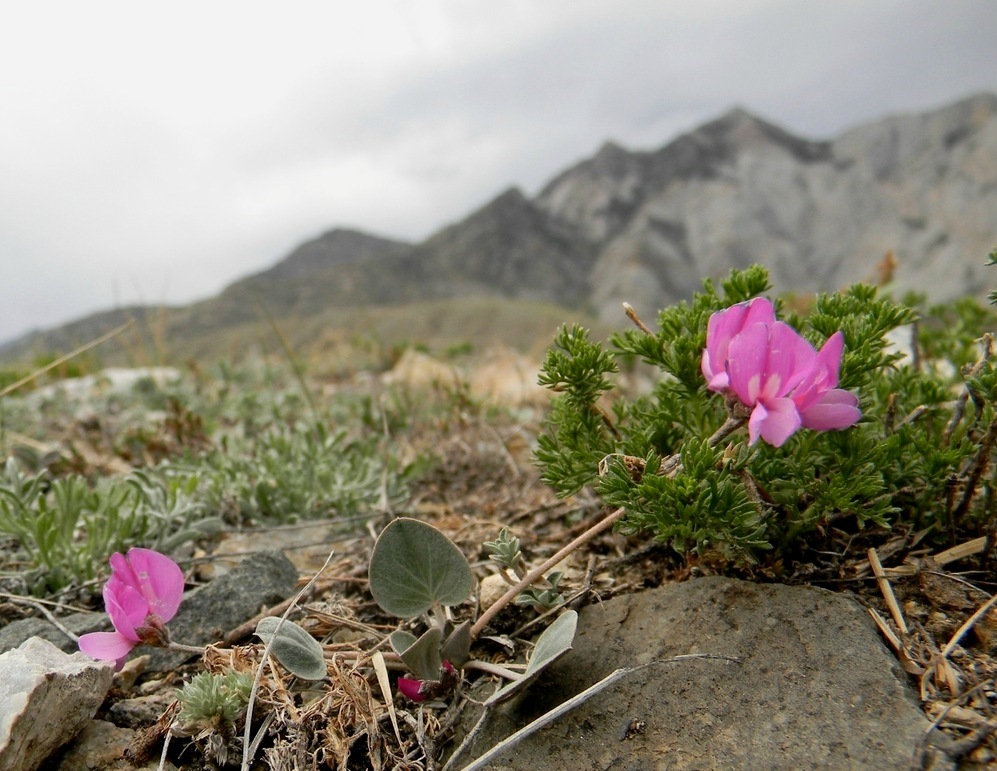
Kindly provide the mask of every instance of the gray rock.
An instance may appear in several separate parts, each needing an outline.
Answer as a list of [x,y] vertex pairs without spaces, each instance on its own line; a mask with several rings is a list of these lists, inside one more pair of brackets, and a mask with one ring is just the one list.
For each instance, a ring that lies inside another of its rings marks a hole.
[[171,687],[160,692],[116,701],[107,711],[107,715],[116,725],[133,729],[142,729],[152,725],[165,713],[176,698],[176,691]]
[[[650,769],[655,768],[896,768],[908,765],[916,742],[928,724],[905,677],[862,608],[848,597],[816,588],[753,584],[725,578],[705,578],[610,600],[582,609],[574,648],[521,696],[497,709],[462,761],[466,764],[521,727],[621,667],[651,664],[622,679],[494,760],[492,768]],[[739,663],[707,658],[652,665],[680,654],[706,653],[740,658]]]
[[[16,648],[32,637],[36,637],[46,640],[67,653],[72,653],[78,650],[77,642],[46,619],[34,617],[15,621],[0,629],[0,653]],[[78,613],[58,619],[66,629],[77,635],[97,631],[107,631],[110,627],[106,615],[94,613]]]
[[81,653],[69,655],[45,640],[33,638],[17,648],[0,655],[0,771],[29,771],[36,768],[52,753],[75,736],[93,716],[106,696],[112,682],[113,667],[95,661]]
[[[100,720],[90,720],[76,738],[46,764],[46,768],[55,771],[80,771],[87,768],[96,771],[155,771],[160,768],[158,752],[155,757],[146,760],[138,766],[127,753],[140,738],[140,731]],[[163,766],[163,771],[175,771],[175,767],[168,759]]]
[[[174,642],[196,646],[218,642],[225,633],[247,621],[265,608],[277,604],[293,595],[298,576],[298,572],[288,558],[280,551],[268,551],[252,555],[231,571],[186,595],[175,617],[168,625],[170,636]],[[150,657],[149,670],[164,671],[175,668],[190,658],[190,654],[158,648],[147,648]]]

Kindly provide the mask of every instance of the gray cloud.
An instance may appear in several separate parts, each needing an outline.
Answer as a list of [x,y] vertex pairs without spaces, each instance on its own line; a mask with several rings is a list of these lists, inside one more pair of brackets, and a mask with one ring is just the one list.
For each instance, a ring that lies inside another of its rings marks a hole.
[[0,27],[0,100],[7,118],[0,126],[0,339],[127,301],[181,302],[216,292],[229,281],[276,261],[303,239],[336,225],[356,226],[383,235],[417,239],[472,210],[510,184],[532,191],[609,138],[633,148],[652,148],[739,104],[800,134],[822,137],[890,112],[927,109],[981,90],[997,91],[997,15],[990,0],[825,0],[691,0],[684,2],[557,0],[550,2],[374,2],[355,9],[305,1],[282,7],[248,1],[162,8],[105,0],[86,4],[60,3],[55,18],[29,4]]

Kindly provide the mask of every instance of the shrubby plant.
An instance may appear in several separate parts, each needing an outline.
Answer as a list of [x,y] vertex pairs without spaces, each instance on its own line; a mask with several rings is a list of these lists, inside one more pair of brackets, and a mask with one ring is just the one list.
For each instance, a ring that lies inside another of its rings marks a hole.
[[[904,325],[932,322],[865,284],[819,298],[806,317],[790,313],[777,322],[780,306],[761,298],[770,288],[767,273],[758,266],[731,274],[718,290],[709,280],[693,300],[660,311],[656,331],[644,327],[613,336],[608,350],[577,326],[561,328],[542,368],[541,382],[558,393],[536,454],[545,480],[564,496],[591,485],[606,504],[626,510],[620,524],[628,532],[644,531],[680,552],[742,565],[754,563],[769,551],[772,563],[799,553],[804,539],[827,536],[832,529],[931,527],[939,536],[986,531],[993,523],[991,465],[997,421],[997,376],[991,358],[991,338],[982,336],[971,359],[967,342],[994,314],[966,301],[952,305],[948,312],[961,320],[931,338],[931,353],[961,358],[955,378],[934,367],[917,366],[889,344],[888,335]],[[617,373],[634,358],[653,366],[657,374],[651,394],[629,398],[617,392]],[[766,318],[743,329],[722,313],[744,315],[749,306]],[[709,336],[726,328],[730,353],[743,359],[731,363],[727,349]],[[765,424],[776,415],[778,425],[766,435]],[[806,412],[819,401],[823,417]],[[729,340],[750,328],[735,345]]]

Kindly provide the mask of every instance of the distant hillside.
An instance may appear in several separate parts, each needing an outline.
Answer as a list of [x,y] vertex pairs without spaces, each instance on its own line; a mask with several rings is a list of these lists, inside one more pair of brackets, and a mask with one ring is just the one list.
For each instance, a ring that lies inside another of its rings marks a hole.
[[[532,199],[513,188],[419,244],[408,244],[339,228],[303,244],[268,270],[239,280],[216,297],[183,308],[118,310],[92,316],[57,329],[35,333],[1,347],[0,356],[9,359],[42,350],[61,350],[97,336],[129,314],[156,322],[157,345],[171,358],[224,352],[221,346],[251,337],[263,318],[260,308],[295,329],[313,329],[316,318],[349,326],[361,309],[412,307],[406,330],[434,335],[424,322],[428,309],[459,305],[465,313],[475,297],[515,300],[521,318],[533,302],[545,325],[551,305],[590,313],[615,322],[625,299],[650,318],[658,307],[689,296],[703,280],[758,261],[770,270],[777,290],[832,290],[873,276],[875,265],[889,252],[899,260],[894,289],[923,291],[936,300],[987,292],[997,281],[983,265],[997,238],[997,95],[981,94],[924,114],[886,117],[821,142],[800,137],[738,108],[652,151],[631,151],[609,142],[592,157],[559,174]],[[461,332],[436,328],[441,341]]]
[[980,292],[997,282],[982,266],[997,237],[997,97],[986,93],[926,114],[891,117],[850,130],[832,141],[817,142],[800,139],[744,111],[735,110],[652,153],[631,153],[611,145],[558,177],[539,193],[536,202],[551,218],[576,227],[598,244],[598,256],[591,274],[591,302],[604,314],[625,298],[637,307],[652,308],[689,295],[703,280],[758,261],[769,269],[777,288],[785,290],[831,290],[873,276],[873,265],[890,251],[899,259],[895,289],[924,291],[937,301]]

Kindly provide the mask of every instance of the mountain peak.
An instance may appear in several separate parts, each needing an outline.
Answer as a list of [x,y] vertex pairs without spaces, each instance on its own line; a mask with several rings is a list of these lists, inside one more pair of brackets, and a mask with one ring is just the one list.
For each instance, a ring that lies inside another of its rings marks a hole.
[[705,124],[692,132],[692,137],[699,137],[724,150],[726,155],[751,147],[775,146],[791,154],[798,160],[805,162],[827,161],[831,154],[830,142],[809,140],[798,136],[769,121],[758,116],[739,106],[735,106],[715,120]]
[[[654,150],[631,151],[612,141],[550,181],[531,201],[517,186],[508,188],[465,217],[415,245],[336,227],[301,244],[268,271],[244,278],[213,299],[171,311],[171,332],[186,345],[195,337],[254,322],[254,297],[264,297],[275,318],[303,318],[335,308],[479,295],[525,298],[617,313],[621,299],[648,310],[688,297],[706,278],[757,262],[768,268],[777,291],[829,290],[868,278],[870,262],[891,251],[901,260],[893,289],[926,291],[934,301],[977,292],[993,283],[983,264],[995,238],[992,213],[997,205],[997,96],[985,92],[925,113],[889,116],[839,135],[832,143],[804,139],[738,106]],[[54,331],[34,336],[3,352],[10,357],[34,346],[66,347]],[[91,339],[102,331],[85,324],[72,333]]]
[[387,254],[395,254],[412,247],[407,243],[372,235],[356,229],[336,227],[312,239],[307,240],[290,252],[287,256],[267,270],[250,278],[287,279],[297,279],[325,272],[334,267],[367,260]]

